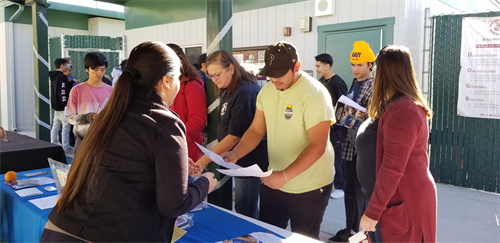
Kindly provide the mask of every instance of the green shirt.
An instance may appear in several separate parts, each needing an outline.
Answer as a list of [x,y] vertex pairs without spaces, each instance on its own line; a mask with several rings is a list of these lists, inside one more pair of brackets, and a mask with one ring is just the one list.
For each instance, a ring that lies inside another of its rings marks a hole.
[[[300,154],[308,145],[308,141],[307,130],[324,121],[330,121],[332,125],[335,121],[333,108],[330,95],[325,87],[318,81],[301,70],[301,76],[297,82],[291,87],[284,91],[277,90],[274,84],[270,82],[264,86],[257,96],[257,109],[263,111],[266,121],[269,161],[269,168],[278,171],[286,169]],[[330,142],[328,142],[325,152],[312,166],[294,178],[288,181],[280,190],[289,193],[302,193],[314,190],[332,183],[335,171],[334,168],[334,151]]]

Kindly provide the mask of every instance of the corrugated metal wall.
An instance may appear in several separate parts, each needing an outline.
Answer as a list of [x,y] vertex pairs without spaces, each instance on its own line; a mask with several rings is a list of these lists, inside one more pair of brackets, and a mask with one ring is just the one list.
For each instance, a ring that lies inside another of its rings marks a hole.
[[[302,63],[302,70],[315,70],[314,56],[317,55],[317,26],[388,17],[396,17],[394,43],[409,46],[412,50],[412,54],[416,63],[417,75],[420,75],[422,37],[419,33],[418,26],[423,26],[424,9],[430,6],[433,14],[450,13],[455,10],[436,0],[364,0],[357,1],[339,0],[335,1],[335,14],[330,16],[314,17],[314,0],[300,2],[241,12],[234,13],[233,36],[233,48],[244,48],[266,46],[282,40],[291,42],[297,47]],[[182,46],[190,46],[197,45],[202,46],[203,53],[210,43],[206,44],[206,18],[192,20],[128,30],[126,30],[127,44],[127,51],[131,49],[142,42],[149,40],[156,40],[168,43],[172,42]],[[307,16],[312,17],[312,31],[303,33],[299,27],[299,19]],[[292,27],[292,33],[291,37],[283,37],[283,27]]]

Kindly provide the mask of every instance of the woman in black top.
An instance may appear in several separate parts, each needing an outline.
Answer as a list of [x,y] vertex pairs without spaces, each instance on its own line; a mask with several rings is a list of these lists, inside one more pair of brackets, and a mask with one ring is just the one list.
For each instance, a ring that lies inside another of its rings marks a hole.
[[82,240],[96,242],[126,241],[171,242],[176,217],[190,211],[215,187],[216,181],[212,173],[205,173],[200,179],[188,186],[187,182],[188,170],[188,155],[186,141],[185,128],[178,116],[167,108],[172,103],[179,89],[180,63],[179,58],[171,49],[161,42],[145,42],[134,48],[107,104],[93,123],[73,161],[66,185],[58,202],[49,215],[49,220],[42,235],[41,242],[67,241],[72,242]]
[[[209,76],[217,87],[220,96],[219,115],[217,131],[217,136],[219,143],[211,150],[216,153],[221,154],[230,150],[238,143],[243,135],[250,126],[253,120],[256,109],[256,99],[260,89],[255,77],[246,71],[239,64],[230,53],[224,50],[220,50],[213,53],[207,58],[206,63]],[[259,212],[258,208],[259,190],[261,183],[260,178],[254,177],[235,177],[235,210],[239,213],[254,218],[258,218]],[[243,167],[247,167],[256,164],[265,172],[268,168],[267,140],[263,139],[255,149],[244,157],[238,160],[237,164]],[[202,170],[211,160],[206,156],[204,156],[197,161]]]
[[[357,137],[355,141],[355,147],[358,154],[357,157],[357,165],[356,165],[358,180],[362,187],[361,189],[366,196],[366,204],[369,201],[373,192],[376,180],[376,150],[379,119],[373,119],[369,118],[359,127]],[[371,243],[381,243],[382,241],[379,227],[377,223],[377,231],[373,232],[368,232],[370,237]]]

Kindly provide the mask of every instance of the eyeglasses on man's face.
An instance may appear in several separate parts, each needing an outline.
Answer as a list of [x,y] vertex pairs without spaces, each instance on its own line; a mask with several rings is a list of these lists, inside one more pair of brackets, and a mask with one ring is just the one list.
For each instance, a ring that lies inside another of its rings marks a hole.
[[227,67],[226,67],[222,69],[219,73],[211,75],[210,73],[208,76],[209,78],[213,80],[215,79],[219,79],[220,76],[223,71],[227,69]]

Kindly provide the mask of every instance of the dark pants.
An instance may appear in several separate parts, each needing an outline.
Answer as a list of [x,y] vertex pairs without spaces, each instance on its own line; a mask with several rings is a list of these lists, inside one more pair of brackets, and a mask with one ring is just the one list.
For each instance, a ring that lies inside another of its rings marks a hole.
[[[208,194],[207,199],[208,202],[216,205],[231,211],[233,208],[232,194],[233,190],[233,186],[232,179],[231,179],[225,183],[218,189]],[[207,169],[207,171],[214,172],[219,181],[225,176],[221,174],[214,169]],[[214,166],[212,165],[208,164],[210,165],[208,166]],[[210,164],[214,164],[216,163],[212,163]]]
[[[75,144],[75,136],[73,132],[71,132],[70,133],[70,146],[73,146],[74,148]],[[72,124],[71,127],[71,131],[73,131],[74,126]]]
[[331,126],[330,133],[330,140],[332,145],[334,149],[335,156],[334,165],[335,169],[335,173],[333,185],[336,188],[334,189],[343,190],[344,186],[343,187],[344,182],[343,171],[343,160],[341,159],[342,149],[342,139],[345,138],[345,131],[344,133],[345,128],[340,126]]
[[262,182],[259,177],[234,177],[235,185],[235,202],[234,206],[236,212],[247,216],[253,218],[258,219],[259,213],[259,209],[258,205],[259,199],[259,189]]
[[352,161],[344,161],[344,190],[345,196],[344,196],[346,219],[346,228],[348,232],[352,231],[358,232],[361,217],[364,211],[365,204],[366,198],[364,194],[361,189],[361,186],[359,182],[357,177],[356,164],[356,156],[354,156]]
[[296,233],[302,234],[312,238],[319,239],[320,226],[323,218],[324,212],[328,203],[330,194],[332,190],[332,184],[304,193],[294,194],[272,189],[262,184],[260,187],[260,220],[284,229],[286,228],[289,220],[291,221],[291,230]]

